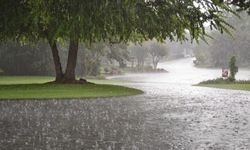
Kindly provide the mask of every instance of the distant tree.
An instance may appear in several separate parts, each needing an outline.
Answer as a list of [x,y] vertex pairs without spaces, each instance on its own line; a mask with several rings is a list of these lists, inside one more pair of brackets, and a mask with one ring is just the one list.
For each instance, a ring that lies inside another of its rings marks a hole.
[[136,44],[136,45],[131,46],[131,55],[136,59],[137,63],[137,68],[140,70],[144,68],[145,61],[148,56],[148,54],[147,47],[143,45]]
[[127,44],[125,43],[121,43],[117,44],[107,44],[107,45],[109,49],[107,53],[107,58],[111,63],[113,59],[114,60],[118,62],[119,63],[119,67],[122,68],[126,67],[126,62],[129,61],[129,52],[127,48]]
[[211,35],[213,39],[208,40],[208,44],[203,42],[200,42],[194,49],[194,53],[197,59],[201,65],[213,67],[227,67],[229,62],[229,58],[233,55],[237,58],[237,63],[241,66],[246,67],[250,66],[250,44],[249,46],[250,38],[250,31],[249,33],[250,25],[250,17],[246,12],[242,12],[238,15],[242,18],[239,18],[235,16],[228,15],[227,22],[236,27],[236,29],[231,31],[232,36],[217,34],[219,33],[212,32]]
[[87,48],[86,46],[82,45],[80,47],[82,50],[80,54],[81,54],[82,58],[79,58],[80,66],[82,66],[84,76],[96,76],[100,74],[100,68],[102,60],[102,59],[106,54],[107,48],[105,43],[103,42],[97,42],[99,43],[94,43],[89,47]]
[[[223,20],[222,10],[230,11],[230,7],[226,3],[222,3],[217,0],[207,1],[181,0],[128,0],[124,1],[120,0],[73,0],[75,1],[64,0],[2,0],[0,3],[0,40],[16,40],[25,43],[25,41],[31,41],[35,43],[40,40],[44,40],[48,42],[51,49],[55,67],[56,77],[55,83],[78,83],[75,76],[75,72],[79,43],[81,41],[88,45],[97,41],[124,42],[132,41],[135,42],[156,38],[157,40],[162,41],[167,38],[171,40],[185,40],[188,30],[192,39],[204,38],[206,34],[204,22],[210,22],[211,29],[215,29],[221,31],[227,31],[227,24]],[[69,41],[69,48],[67,63],[65,73],[63,71],[59,55],[59,51],[57,45],[59,41]],[[207,9],[200,9],[205,7]]]
[[168,53],[166,45],[159,43],[155,42],[152,42],[149,44],[148,51],[149,49],[149,53],[152,59],[153,69],[157,69],[157,64],[158,66],[159,61],[168,55]]

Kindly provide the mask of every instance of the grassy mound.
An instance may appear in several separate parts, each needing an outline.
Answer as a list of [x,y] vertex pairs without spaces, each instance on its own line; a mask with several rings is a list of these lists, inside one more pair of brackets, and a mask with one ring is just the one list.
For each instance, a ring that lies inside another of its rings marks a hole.
[[90,80],[94,82],[97,81],[98,84],[87,84],[79,85],[81,84],[76,85],[70,84],[42,84],[53,80],[53,77],[24,77],[12,76],[14,77],[8,76],[0,76],[0,100],[13,99],[56,99],[54,98],[62,99],[69,98],[67,99],[74,98],[83,98],[102,97],[123,96],[134,95],[144,93],[140,90],[116,85],[109,85],[115,83],[107,80]]
[[228,79],[218,78],[216,79],[208,80],[200,82],[199,84],[250,84],[250,81],[246,80],[231,81]]
[[217,79],[204,81],[199,83],[198,86],[208,87],[217,88],[226,89],[241,90],[250,91],[250,81],[241,80],[237,81],[231,81],[227,79],[225,80],[221,78],[219,78]]

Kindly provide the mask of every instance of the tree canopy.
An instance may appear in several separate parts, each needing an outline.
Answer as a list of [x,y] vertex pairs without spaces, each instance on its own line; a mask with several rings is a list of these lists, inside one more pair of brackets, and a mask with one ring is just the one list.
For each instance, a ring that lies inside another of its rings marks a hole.
[[[0,6],[0,40],[15,40],[23,42],[28,41],[36,42],[45,39],[50,44],[53,56],[58,79],[67,78],[67,80],[75,80],[74,70],[75,70],[78,47],[80,40],[86,44],[90,44],[97,41],[106,41],[114,43],[133,41],[134,42],[152,39],[154,38],[160,41],[164,41],[167,37],[171,40],[187,40],[186,34],[189,33],[191,39],[203,38],[206,36],[205,23],[209,23],[210,28],[218,30],[222,32],[227,30],[227,28],[231,26],[224,21],[223,11],[231,11],[230,7],[225,3],[215,0],[210,1],[202,0],[112,0],[75,0],[71,1],[65,0],[2,0]],[[65,73],[62,73],[60,59],[58,56],[58,49],[56,45],[57,41],[69,41],[69,52],[68,61]]]
[[222,30],[226,25],[222,17],[222,10],[229,10],[229,7],[222,3],[217,2],[217,0],[210,1],[194,0],[150,0],[146,1],[142,0],[103,0],[105,1],[94,0],[90,1],[86,0],[76,0],[72,1],[64,0],[4,0],[1,5],[1,17],[3,21],[1,23],[1,39],[10,38],[14,39],[17,38],[33,40],[35,39],[39,40],[42,38],[59,40],[72,38],[72,36],[79,36],[79,39],[85,42],[93,42],[99,40],[108,40],[112,42],[126,41],[130,40],[135,41],[140,40],[140,38],[147,39],[158,38],[156,39],[174,38],[183,40],[187,29],[190,33],[192,38],[195,38],[204,35],[204,23],[208,21],[210,22],[210,26],[219,30]]

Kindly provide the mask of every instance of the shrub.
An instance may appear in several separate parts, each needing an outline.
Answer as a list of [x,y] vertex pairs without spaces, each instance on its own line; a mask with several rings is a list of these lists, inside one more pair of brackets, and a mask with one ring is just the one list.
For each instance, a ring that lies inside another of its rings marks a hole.
[[228,79],[231,81],[235,81],[235,76],[238,70],[238,67],[236,65],[236,57],[234,56],[232,56],[229,63],[230,73],[230,77]]

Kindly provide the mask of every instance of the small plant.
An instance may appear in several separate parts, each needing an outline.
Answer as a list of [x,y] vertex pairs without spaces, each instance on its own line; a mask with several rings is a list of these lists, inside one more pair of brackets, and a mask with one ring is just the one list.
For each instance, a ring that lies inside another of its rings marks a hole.
[[238,71],[238,67],[236,65],[236,57],[234,56],[232,56],[229,63],[230,75],[228,79],[231,81],[235,81],[235,76]]

